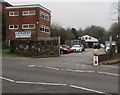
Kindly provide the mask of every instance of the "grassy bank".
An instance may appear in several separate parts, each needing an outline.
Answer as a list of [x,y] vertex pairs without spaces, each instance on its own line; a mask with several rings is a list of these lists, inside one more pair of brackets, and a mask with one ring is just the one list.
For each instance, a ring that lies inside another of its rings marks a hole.
[[0,53],[9,53],[9,49],[0,49]]

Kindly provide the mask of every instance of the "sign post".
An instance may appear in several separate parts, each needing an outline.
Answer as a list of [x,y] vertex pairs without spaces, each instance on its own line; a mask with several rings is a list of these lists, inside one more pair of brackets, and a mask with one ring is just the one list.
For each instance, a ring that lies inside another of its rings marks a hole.
[[98,58],[98,49],[94,49],[93,52],[93,65],[95,66],[99,65]]

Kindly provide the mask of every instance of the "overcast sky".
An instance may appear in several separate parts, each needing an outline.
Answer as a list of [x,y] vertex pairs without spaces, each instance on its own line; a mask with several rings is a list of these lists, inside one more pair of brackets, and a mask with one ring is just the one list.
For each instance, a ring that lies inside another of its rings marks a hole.
[[113,1],[116,2],[119,0],[4,0],[14,5],[18,5],[35,4],[40,4],[45,7],[51,10],[52,18],[52,23],[54,22],[59,24],[65,28],[70,27],[72,28],[73,27],[77,29],[81,28],[83,29],[87,27],[88,26],[95,25],[105,27],[103,28],[108,29],[113,22],[118,20],[114,20],[117,19],[113,12],[114,12]]

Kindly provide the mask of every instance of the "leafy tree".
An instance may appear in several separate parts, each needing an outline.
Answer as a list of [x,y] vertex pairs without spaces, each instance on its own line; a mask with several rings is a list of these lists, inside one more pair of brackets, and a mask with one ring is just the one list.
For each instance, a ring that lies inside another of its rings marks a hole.
[[74,38],[75,37],[74,34],[71,33],[71,29],[69,28],[66,29],[61,26],[57,24],[53,24],[51,28],[51,35],[52,37],[56,37],[60,36],[61,38],[61,44],[64,44],[66,40],[70,40]]
[[99,42],[103,42],[102,38],[106,31],[105,29],[99,26],[92,25],[90,28],[88,25],[88,27],[84,29],[84,33],[82,34],[87,35],[89,35],[94,37],[98,39],[99,40],[101,41]]
[[84,30],[81,28],[79,28],[78,33],[79,38],[80,37],[84,35]]
[[76,40],[77,38],[78,40],[78,34],[76,29],[74,28],[72,28],[71,31],[74,35]]

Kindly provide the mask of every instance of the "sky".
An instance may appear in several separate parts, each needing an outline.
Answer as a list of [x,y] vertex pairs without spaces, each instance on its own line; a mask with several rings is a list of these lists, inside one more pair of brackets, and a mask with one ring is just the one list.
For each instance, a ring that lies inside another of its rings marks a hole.
[[84,29],[89,26],[94,25],[104,27],[106,30],[110,28],[110,26],[113,22],[117,21],[117,15],[115,15],[115,11],[117,14],[115,7],[116,4],[113,2],[117,2],[119,0],[4,0],[14,5],[18,5],[35,4],[39,4],[51,10],[52,21],[51,22],[52,24],[55,23],[62,26],[62,27],[67,28],[76,28],[78,30],[80,28]]

